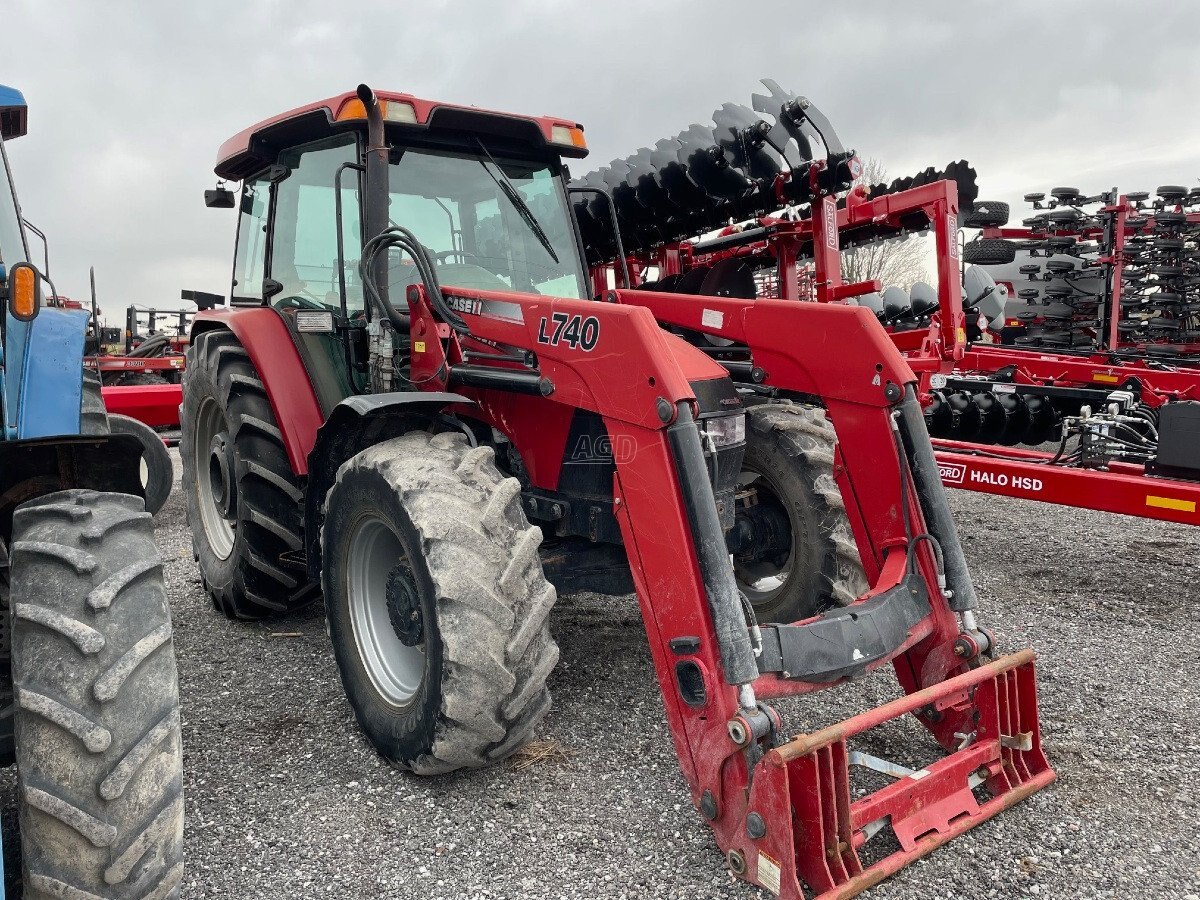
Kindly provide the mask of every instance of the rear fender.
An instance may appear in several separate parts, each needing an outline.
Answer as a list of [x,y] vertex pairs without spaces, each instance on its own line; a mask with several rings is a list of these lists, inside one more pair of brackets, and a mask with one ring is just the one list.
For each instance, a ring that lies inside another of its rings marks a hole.
[[353,396],[345,399],[334,408],[328,420],[318,430],[307,461],[308,482],[305,500],[305,547],[309,575],[314,581],[321,576],[320,534],[325,496],[336,480],[338,470],[348,460],[363,449],[414,430],[427,428],[434,417],[450,404],[475,404],[472,400],[455,393],[415,391]]
[[11,534],[13,512],[17,506],[37,497],[63,490],[80,488],[128,494],[145,498],[139,469],[143,451],[140,441],[134,435],[113,434],[46,438],[0,442],[0,532],[6,541]]
[[311,380],[286,325],[277,311],[267,307],[204,310],[196,315],[191,334],[192,342],[202,333],[216,329],[231,330],[247,352],[266,388],[269,400],[294,474],[304,476],[308,474],[308,459],[323,419]]

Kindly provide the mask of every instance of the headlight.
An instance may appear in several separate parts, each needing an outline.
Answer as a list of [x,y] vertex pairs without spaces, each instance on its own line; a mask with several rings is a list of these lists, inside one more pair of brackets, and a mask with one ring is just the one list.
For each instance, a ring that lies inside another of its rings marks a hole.
[[704,426],[715,447],[725,447],[745,441],[745,415],[740,413],[735,415],[712,417],[704,420]]

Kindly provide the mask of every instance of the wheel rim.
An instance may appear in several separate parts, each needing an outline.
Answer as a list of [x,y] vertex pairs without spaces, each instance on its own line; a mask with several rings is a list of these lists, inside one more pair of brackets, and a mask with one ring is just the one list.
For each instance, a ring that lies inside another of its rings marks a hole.
[[736,582],[747,598],[756,607],[773,600],[781,594],[786,586],[796,554],[796,530],[778,489],[768,477],[749,467],[744,467],[738,479],[738,495],[753,491],[759,504],[773,504],[781,508],[789,524],[789,547],[782,562],[772,559],[751,560],[736,554],[732,557]]
[[409,572],[407,556],[397,535],[387,523],[376,517],[366,517],[356,524],[349,540],[346,586],[356,645],[366,672],[380,696],[393,706],[403,706],[410,702],[421,686],[425,668],[424,638],[414,645],[405,644],[399,636],[395,622],[395,601],[389,606],[389,589],[394,590],[398,572]]
[[221,559],[229,558],[235,542],[236,489],[232,469],[232,446],[225,429],[224,412],[212,398],[204,400],[197,417],[193,446],[193,465],[196,476],[196,489],[201,522],[210,548]]

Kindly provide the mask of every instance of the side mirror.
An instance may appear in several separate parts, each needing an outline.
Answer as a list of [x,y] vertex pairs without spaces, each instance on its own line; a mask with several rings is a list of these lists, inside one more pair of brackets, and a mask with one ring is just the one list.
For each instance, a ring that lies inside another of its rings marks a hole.
[[284,285],[280,282],[274,279],[268,277],[263,279],[262,284],[262,296],[264,300],[269,300],[284,290]]
[[11,266],[7,273],[7,300],[9,313],[18,320],[28,322],[36,317],[42,305],[41,282],[41,275],[33,264],[22,262]]
[[236,204],[234,192],[228,188],[218,187],[214,189],[205,190],[204,194],[206,207],[211,208],[234,208]]
[[198,310],[209,310],[225,304],[225,296],[203,291],[185,289],[181,291],[181,300],[193,302],[196,305]]

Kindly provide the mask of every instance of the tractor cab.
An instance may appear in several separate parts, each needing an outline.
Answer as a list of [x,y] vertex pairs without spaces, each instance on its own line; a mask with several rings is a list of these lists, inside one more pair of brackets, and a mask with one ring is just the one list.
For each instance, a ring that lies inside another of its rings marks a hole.
[[[207,205],[238,207],[237,237],[230,297],[232,306],[270,306],[280,313],[315,384],[324,416],[348,395],[395,388],[387,367],[371,363],[380,321],[389,321],[397,343],[406,345],[407,288],[429,281],[450,287],[583,299],[589,295],[585,263],[568,200],[564,157],[581,158],[587,151],[581,126],[567,119],[519,116],[422,100],[407,94],[381,93],[371,102],[380,114],[382,135],[373,143],[364,98],[349,92],[277,116],[245,130],[221,146],[215,171],[222,180],[242,180],[239,199],[223,187],[205,193]],[[397,225],[421,248],[417,256],[394,245],[373,256],[368,278],[362,261],[368,238]],[[380,294],[373,303],[366,290]]]
[[[428,102],[403,94],[380,94],[387,151],[386,197],[377,198],[387,224],[402,224],[430,253],[438,282],[459,287],[583,298],[588,285],[568,203],[562,157],[586,154],[581,127],[565,120],[523,117]],[[269,303],[281,309],[328,310],[349,321],[369,319],[359,265],[365,225],[363,158],[369,143],[364,103],[349,92],[264,122],[233,138],[222,147],[216,171],[223,179],[243,178],[232,300],[237,304]],[[417,262],[410,255],[393,250],[387,257],[387,284],[398,306],[404,306],[404,288],[421,280]]]

